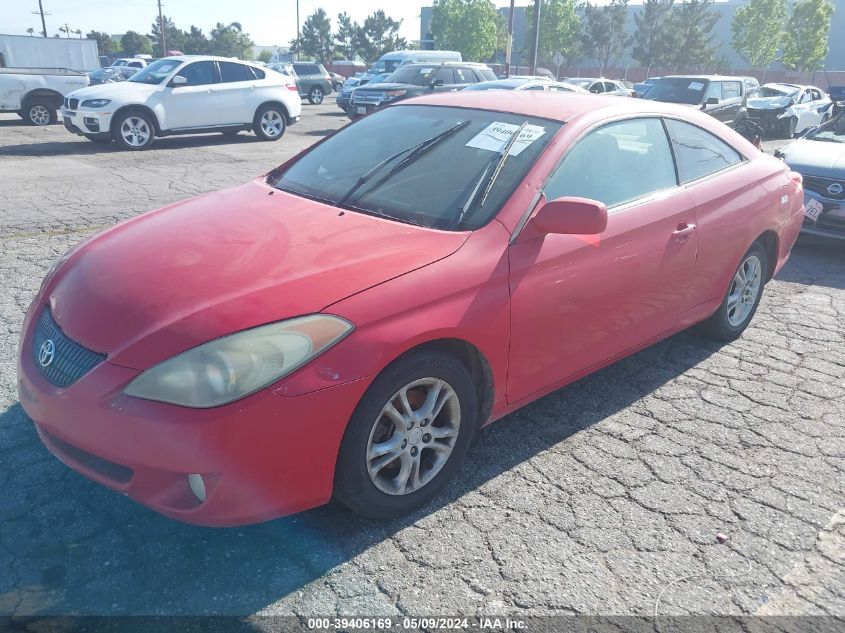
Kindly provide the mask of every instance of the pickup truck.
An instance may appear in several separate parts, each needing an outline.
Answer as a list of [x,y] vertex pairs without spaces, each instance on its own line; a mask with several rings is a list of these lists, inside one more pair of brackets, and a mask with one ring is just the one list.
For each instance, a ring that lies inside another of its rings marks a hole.
[[57,123],[57,111],[61,106],[65,95],[89,85],[89,78],[85,73],[59,68],[0,68],[0,112],[15,112],[28,123],[39,126]]

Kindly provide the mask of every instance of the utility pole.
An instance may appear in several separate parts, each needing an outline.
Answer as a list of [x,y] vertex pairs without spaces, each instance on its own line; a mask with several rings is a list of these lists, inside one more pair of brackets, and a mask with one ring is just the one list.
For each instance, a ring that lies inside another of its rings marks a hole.
[[542,0],[535,0],[534,5],[533,45],[532,50],[530,70],[529,74],[534,75],[536,74],[536,70],[538,54],[539,42],[540,16]]
[[297,33],[297,38],[296,53],[295,51],[296,57],[296,61],[299,61],[300,57],[299,55],[300,41],[300,17],[299,0],[296,0],[296,11]]
[[44,38],[48,37],[47,32],[45,19],[45,15],[52,15],[44,12],[42,4],[42,0],[38,0],[39,7],[39,11],[32,11],[32,14],[38,15],[40,14],[42,25],[42,34]]
[[510,73],[511,60],[512,56],[513,33],[514,15],[514,8],[515,0],[511,0],[510,5],[508,23],[507,37],[505,59],[505,77],[509,77]]
[[164,25],[162,13],[162,7],[161,0],[158,0],[158,4],[159,24],[160,35],[161,57],[166,57],[167,55],[165,30]]

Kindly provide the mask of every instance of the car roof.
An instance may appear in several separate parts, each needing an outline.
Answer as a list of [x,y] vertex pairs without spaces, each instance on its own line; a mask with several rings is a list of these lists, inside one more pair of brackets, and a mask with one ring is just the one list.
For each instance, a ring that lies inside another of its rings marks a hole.
[[218,61],[239,63],[256,66],[255,62],[236,58],[219,56],[201,55],[177,55],[173,56],[169,56],[161,59],[175,60],[180,61]]
[[402,65],[400,68],[428,66],[438,65],[451,66],[455,65],[458,66],[482,67],[487,68],[487,64],[476,62],[470,62],[449,60],[449,61],[432,60],[426,61],[414,62]]
[[406,104],[448,106],[501,112],[543,118],[554,121],[567,122],[576,120],[597,121],[618,116],[633,115],[666,115],[688,120],[708,128],[716,120],[710,116],[687,106],[626,97],[565,92],[553,92],[488,90],[464,90],[455,92],[434,93],[400,102],[396,107]]
[[743,81],[745,77],[737,76],[713,75],[691,75],[672,75],[660,77],[660,79],[691,79],[717,81]]

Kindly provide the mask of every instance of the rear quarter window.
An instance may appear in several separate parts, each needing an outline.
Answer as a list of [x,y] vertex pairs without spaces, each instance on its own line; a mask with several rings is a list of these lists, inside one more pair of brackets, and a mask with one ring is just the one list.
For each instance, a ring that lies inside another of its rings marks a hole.
[[681,183],[686,183],[720,171],[742,162],[742,156],[733,148],[725,142],[709,132],[696,126],[673,119],[667,119],[666,124],[670,137],[678,169],[678,173]]

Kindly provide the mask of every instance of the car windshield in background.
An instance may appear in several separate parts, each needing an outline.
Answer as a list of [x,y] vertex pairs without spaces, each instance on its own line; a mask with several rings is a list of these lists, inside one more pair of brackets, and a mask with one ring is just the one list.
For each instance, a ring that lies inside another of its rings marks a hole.
[[437,68],[436,64],[431,66],[408,66],[401,68],[393,73],[390,77],[391,83],[398,83],[411,84],[421,86],[427,85],[432,72]]
[[382,60],[375,62],[369,71],[372,74],[392,73],[400,66],[401,62],[400,60]]
[[845,143],[845,110],[837,116],[820,126],[816,129],[808,134],[806,138],[811,140],[832,142]]
[[697,105],[701,103],[709,82],[705,79],[685,78],[665,78],[659,80],[643,95],[644,99],[664,102]]
[[[489,111],[431,106],[406,105],[391,107],[342,129],[301,157],[270,184],[281,190],[330,204],[417,225],[449,230],[477,229],[496,214],[562,125],[548,120]],[[522,141],[516,143],[486,196],[502,147],[523,123]]]
[[171,74],[176,68],[180,66],[183,62],[179,60],[169,59],[163,59],[155,62],[140,71],[131,77],[128,81],[155,85],[159,84]]
[[794,96],[799,91],[796,89],[789,89],[785,87],[781,88],[777,88],[769,86],[764,86],[759,89],[757,96],[765,98],[768,97],[777,97]]

